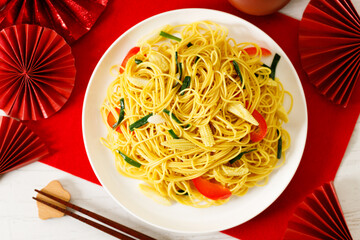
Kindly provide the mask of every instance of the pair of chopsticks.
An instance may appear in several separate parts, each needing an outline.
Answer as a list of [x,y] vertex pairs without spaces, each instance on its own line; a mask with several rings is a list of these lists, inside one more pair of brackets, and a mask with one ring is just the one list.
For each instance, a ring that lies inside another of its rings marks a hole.
[[66,209],[67,208],[62,208],[58,206],[47,202],[41,199],[34,197],[32,198],[65,214],[70,216],[89,225],[109,234],[119,239],[126,240],[142,239],[147,240],[153,240],[155,239],[132,229],[122,225],[109,219],[90,211],[63,200],[52,195],[39,190],[35,189],[35,191],[55,201],[64,205],[69,208],[73,209],[101,222],[106,225],[100,224],[96,222],[81,216],[73,212]]

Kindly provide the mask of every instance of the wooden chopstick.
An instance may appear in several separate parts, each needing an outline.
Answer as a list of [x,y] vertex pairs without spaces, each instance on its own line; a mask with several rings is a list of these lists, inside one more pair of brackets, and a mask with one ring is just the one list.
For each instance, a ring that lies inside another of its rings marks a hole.
[[132,229],[113,221],[100,215],[65,201],[52,195],[39,190],[35,189],[35,191],[45,196],[70,208],[80,212],[105,224],[122,232],[118,232],[104,225],[102,225],[89,219],[83,217],[68,210],[47,202],[41,199],[34,197],[32,198],[46,205],[64,213],[94,227],[111,235],[120,239],[127,240],[133,240],[137,238],[147,240],[156,240],[151,237]]

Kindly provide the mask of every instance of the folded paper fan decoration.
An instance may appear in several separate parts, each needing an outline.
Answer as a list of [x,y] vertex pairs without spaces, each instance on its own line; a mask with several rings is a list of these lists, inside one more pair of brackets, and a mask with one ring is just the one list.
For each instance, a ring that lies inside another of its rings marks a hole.
[[310,80],[323,95],[330,100],[335,103],[346,107],[353,92],[360,76],[360,18],[350,0],[311,0],[304,13],[299,28],[299,48],[302,65]]
[[0,175],[23,166],[30,163],[38,160],[48,155],[49,153],[48,149],[44,143],[40,140],[38,136],[34,133],[22,123],[16,120],[9,117],[0,116]]
[[54,30],[66,39],[68,43],[75,41],[88,31],[89,31],[107,5],[108,0],[0,0],[0,28],[5,28],[17,24],[34,24],[50,28]]
[[36,120],[49,117],[60,109],[65,103],[71,94],[74,85],[75,77],[75,70],[74,59],[70,47],[61,36],[51,29],[34,25],[23,24],[11,26],[0,31],[0,109],[2,109],[10,116],[23,120]]
[[284,236],[284,240],[303,240],[328,239],[347,240],[351,240],[352,238],[343,215],[340,204],[338,199],[332,181],[324,184],[307,197],[296,209],[292,217],[288,223],[288,227]]

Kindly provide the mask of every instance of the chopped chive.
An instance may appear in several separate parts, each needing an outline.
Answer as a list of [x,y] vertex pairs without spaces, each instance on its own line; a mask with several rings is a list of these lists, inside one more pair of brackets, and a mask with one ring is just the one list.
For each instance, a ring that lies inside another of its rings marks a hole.
[[271,78],[274,80],[275,80],[275,74],[277,65],[281,57],[276,52],[270,67],[271,71],[270,75],[268,76]]
[[241,84],[243,83],[243,81],[240,69],[238,63],[236,61],[232,61],[233,63],[233,65],[238,76],[239,76]]
[[136,59],[135,57],[135,63],[138,64],[142,63],[143,61],[139,59]]
[[141,167],[141,164],[138,162],[132,159],[120,151],[119,150],[115,150],[116,152],[122,156],[125,161],[131,165],[136,167],[139,168]]
[[190,41],[187,45],[187,47],[189,47],[193,46],[193,45]]
[[180,89],[179,90],[180,95],[184,95],[184,91],[182,90],[184,90],[190,86],[191,77],[190,76],[186,76],[184,79],[183,84],[182,84]]
[[[282,137],[280,136],[278,140],[278,144],[277,155],[277,159],[280,159],[282,154]],[[278,129],[277,132],[279,136],[280,134],[279,130]]]
[[253,151],[255,151],[258,149],[253,149],[246,151],[242,152],[238,155],[229,161],[230,164],[232,164],[238,160],[242,158],[241,157],[245,154],[249,153]]
[[163,31],[161,31],[160,34],[160,36],[174,40],[180,42],[181,40],[181,38],[179,38],[171,34],[167,33]]
[[168,131],[173,138],[175,139],[179,139],[179,138],[171,128],[169,131],[168,129]]
[[123,121],[125,112],[125,107],[124,98],[121,98],[120,101],[120,111],[118,121],[111,127],[114,129],[119,126],[122,121]]
[[[182,123],[173,113],[170,113],[170,111],[166,109],[163,109],[163,112],[170,116],[173,120],[179,124],[183,124]],[[183,126],[181,127],[186,128],[190,126],[190,124],[185,125],[187,126]]]
[[148,123],[148,118],[152,116],[154,114],[150,113],[152,114],[149,114],[138,120],[130,125],[129,129],[131,130],[129,131],[133,131],[137,128],[139,128],[147,123]]

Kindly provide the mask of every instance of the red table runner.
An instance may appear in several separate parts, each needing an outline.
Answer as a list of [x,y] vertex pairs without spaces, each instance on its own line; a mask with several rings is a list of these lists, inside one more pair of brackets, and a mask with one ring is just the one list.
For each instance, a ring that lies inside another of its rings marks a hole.
[[135,1],[126,0],[122,1],[112,0],[91,30],[72,45],[77,72],[74,90],[69,100],[59,112],[47,119],[26,122],[26,124],[48,144],[52,154],[42,162],[98,184],[99,183],[90,166],[83,143],[81,121],[83,100],[87,85],[93,70],[102,55],[115,39],[132,26],[145,19],[161,12],[182,8],[207,8],[219,10],[239,16],[255,24],[273,38],[283,49],[289,57],[299,74],[305,93],[308,105],[309,125],[307,142],[301,163],[293,179],[282,195],[267,209],[256,217],[241,225],[223,232],[242,239],[262,239],[280,239],[285,231],[288,219],[299,202],[315,188],[326,181],[334,179],[335,175],[343,156],[360,112],[360,98],[359,83],[346,110],[331,103],[317,93],[315,88],[308,81],[306,75],[301,68],[300,60],[297,48],[297,41],[299,21],[278,13],[263,17],[256,17],[242,14],[224,0],[202,0],[162,1],[158,0],[148,1],[139,0]]

